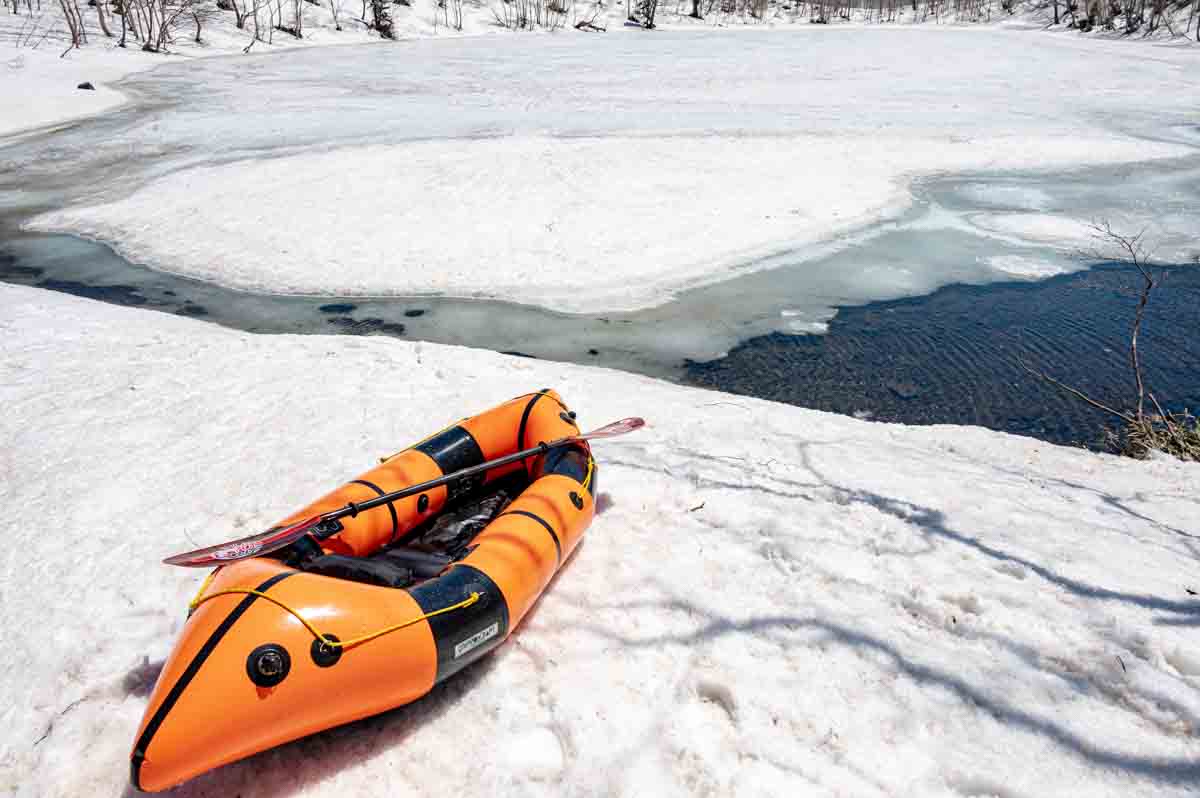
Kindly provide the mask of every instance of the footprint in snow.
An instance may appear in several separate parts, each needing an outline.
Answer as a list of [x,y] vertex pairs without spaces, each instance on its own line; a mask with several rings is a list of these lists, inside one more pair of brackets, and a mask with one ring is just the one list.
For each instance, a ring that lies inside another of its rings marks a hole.
[[947,594],[943,594],[939,596],[941,600],[958,608],[962,613],[970,615],[983,615],[983,608],[978,596],[969,593],[960,595]]
[[547,727],[536,727],[525,732],[514,735],[502,748],[501,759],[514,774],[522,775],[533,780],[547,780],[556,779],[565,767],[565,758],[562,744],[555,732]]
[[993,567],[997,571],[1011,577],[1022,580],[1027,579],[1027,569],[1023,566],[1017,563],[1011,562],[1002,562]]
[[722,710],[731,724],[737,726],[737,705],[731,689],[725,684],[710,680],[700,680],[696,685],[696,695],[703,702],[712,704]]

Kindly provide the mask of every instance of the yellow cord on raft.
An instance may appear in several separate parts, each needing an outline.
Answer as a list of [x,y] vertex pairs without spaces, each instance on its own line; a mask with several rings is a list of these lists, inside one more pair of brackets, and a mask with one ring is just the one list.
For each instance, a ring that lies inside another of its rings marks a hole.
[[189,604],[189,609],[193,611],[197,605],[201,602],[201,598],[216,576],[220,569],[220,567],[214,569],[207,575],[195,596]]
[[330,640],[294,609],[275,597],[260,591],[246,588],[228,588],[202,597],[198,596],[188,605],[194,610],[202,604],[220,596],[237,594],[254,596],[269,601],[292,615],[318,640],[327,646],[346,649],[402,629],[433,617],[470,606],[479,601],[481,597],[478,592],[471,593],[469,597],[457,603],[353,639],[341,641]]
[[595,460],[589,455],[588,468],[584,481],[582,483],[582,487],[585,491],[589,488],[595,467]]

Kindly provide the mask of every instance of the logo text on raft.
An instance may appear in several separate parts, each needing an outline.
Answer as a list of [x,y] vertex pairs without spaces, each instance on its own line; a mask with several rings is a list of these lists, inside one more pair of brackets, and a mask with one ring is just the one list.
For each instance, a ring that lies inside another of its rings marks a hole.
[[456,659],[476,648],[497,635],[499,630],[499,626],[498,622],[494,622],[489,626],[455,645],[454,650],[454,658]]

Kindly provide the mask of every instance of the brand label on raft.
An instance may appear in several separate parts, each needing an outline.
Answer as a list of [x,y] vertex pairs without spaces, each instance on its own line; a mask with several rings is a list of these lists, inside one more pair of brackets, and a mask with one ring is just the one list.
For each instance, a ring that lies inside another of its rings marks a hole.
[[454,658],[456,659],[473,650],[485,642],[497,636],[499,629],[499,622],[494,623],[477,633],[455,645],[454,652]]

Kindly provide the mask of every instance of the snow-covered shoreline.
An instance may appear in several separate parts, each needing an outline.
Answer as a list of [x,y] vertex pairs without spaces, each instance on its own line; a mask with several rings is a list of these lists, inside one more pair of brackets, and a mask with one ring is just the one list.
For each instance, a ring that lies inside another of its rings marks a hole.
[[672,385],[618,372],[382,338],[259,336],[34,289],[0,285],[0,498],[9,509],[0,528],[7,541],[0,592],[14,642],[0,667],[0,696],[8,728],[0,745],[0,791],[18,796],[119,794],[126,783],[128,750],[156,670],[178,631],[198,575],[156,564],[164,554],[258,529],[440,424],[533,388],[557,387],[588,425],[636,413],[652,422],[641,436],[599,446],[601,511],[581,549],[510,644],[418,705],[283,747],[204,777],[177,791],[180,796],[425,795],[434,772],[438,791],[518,795],[895,795],[1066,794],[1116,797],[1190,795],[1200,774],[1200,653],[1195,641],[1200,464],[1124,460],[972,428],[886,425]]

